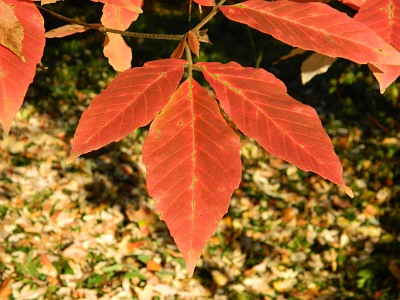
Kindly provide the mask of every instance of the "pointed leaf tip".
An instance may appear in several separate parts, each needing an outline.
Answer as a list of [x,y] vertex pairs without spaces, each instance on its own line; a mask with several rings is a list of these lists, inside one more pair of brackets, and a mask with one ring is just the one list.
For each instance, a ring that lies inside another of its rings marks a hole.
[[351,188],[345,185],[340,186],[345,190],[346,193],[349,197],[354,198],[354,194]]
[[75,153],[72,154],[67,158],[66,163],[67,165],[72,163],[78,156],[79,158],[79,154]]
[[184,259],[185,261],[188,274],[188,276],[190,279],[193,275],[195,267],[197,263],[200,258],[201,254],[200,252],[195,252],[192,250],[193,251],[189,251],[185,256],[184,254]]

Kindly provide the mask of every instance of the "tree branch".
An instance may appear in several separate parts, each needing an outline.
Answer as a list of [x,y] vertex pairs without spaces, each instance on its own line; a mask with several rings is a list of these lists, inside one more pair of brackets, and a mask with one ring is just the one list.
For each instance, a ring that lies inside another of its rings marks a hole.
[[124,31],[108,28],[100,24],[92,24],[83,22],[66,17],[56,13],[43,7],[37,5],[38,8],[42,10],[59,19],[72,24],[76,24],[104,33],[112,33],[119,34],[123,36],[138,38],[154,39],[167,40],[181,40],[185,35],[165,34],[141,33],[129,31]]
[[199,23],[191,30],[199,30],[215,16],[219,11],[219,7],[223,5],[227,0],[222,0],[217,4],[216,4],[211,12]]

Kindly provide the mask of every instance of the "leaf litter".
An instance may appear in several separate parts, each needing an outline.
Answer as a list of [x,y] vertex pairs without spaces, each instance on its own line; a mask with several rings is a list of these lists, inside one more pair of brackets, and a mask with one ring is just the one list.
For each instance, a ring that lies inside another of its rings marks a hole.
[[[0,142],[0,297],[7,299],[144,299],[250,299],[258,298],[269,299],[326,299],[366,295],[363,290],[375,276],[367,265],[376,258],[383,246],[398,245],[399,237],[394,229],[382,223],[381,217],[387,214],[400,189],[398,183],[378,182],[372,178],[360,177],[359,170],[369,166],[367,156],[351,163],[345,155],[366,142],[348,134],[346,139],[334,137],[333,142],[341,151],[345,161],[345,176],[352,185],[357,198],[353,201],[331,183],[312,173],[306,173],[278,158],[268,155],[251,139],[242,138],[241,156],[244,166],[242,186],[234,192],[228,213],[220,223],[217,233],[209,240],[192,279],[188,279],[183,259],[163,222],[157,217],[154,201],[148,197],[145,185],[145,169],[141,159],[141,146],[147,134],[146,129],[132,133],[124,140],[78,159],[70,165],[65,164],[71,141],[50,116],[38,113],[28,105],[18,114],[10,136],[2,138]],[[388,272],[386,278],[388,288],[395,294],[399,265],[395,257],[388,257],[380,262]],[[399,137],[393,137],[395,142],[381,139],[381,144],[399,148]]]

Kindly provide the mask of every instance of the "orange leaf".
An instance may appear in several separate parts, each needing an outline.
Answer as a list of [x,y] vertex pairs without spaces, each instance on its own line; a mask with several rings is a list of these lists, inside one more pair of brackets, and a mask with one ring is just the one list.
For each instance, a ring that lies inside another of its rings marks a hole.
[[273,75],[262,69],[245,68],[233,62],[227,64],[202,62],[195,64],[203,69],[203,74],[214,90],[224,110],[232,119],[238,128],[245,134],[254,139],[270,153],[291,163],[306,171],[312,171],[341,186],[352,197],[352,190],[345,185],[342,176],[342,167],[335,153],[329,137],[324,130],[316,112],[312,107],[303,104],[290,97],[287,93],[285,85]]
[[196,34],[191,31],[189,31],[187,38],[188,40],[188,44],[191,51],[198,57],[199,57],[200,43]]
[[166,59],[148,62],[143,67],[133,68],[122,73],[114,79],[104,91],[93,99],[87,110],[83,113],[78,125],[74,138],[72,146],[71,154],[67,161],[69,163],[82,154],[94,150],[98,149],[114,141],[118,141],[139,127],[147,125],[158,113],[165,105],[176,89],[183,74],[183,65],[187,62],[183,60]]
[[184,50],[186,42],[187,37],[185,36],[180,42],[171,55],[170,58],[178,59],[182,57]]
[[214,6],[215,2],[215,0],[192,0],[195,2],[199,4],[199,5],[206,6]]
[[147,187],[150,196],[154,198],[161,218],[167,223],[169,230],[185,260],[189,276],[192,276],[196,263],[200,257],[201,250],[207,241],[215,232],[219,222],[227,211],[233,190],[237,188],[241,179],[240,145],[239,138],[228,125],[221,114],[218,105],[208,92],[195,81],[188,79],[180,86],[166,106],[153,122],[143,148],[143,159],[147,172]]
[[0,283],[0,299],[8,299],[8,298],[12,293],[12,288],[11,290],[10,286],[12,279],[12,277],[10,277]]
[[[400,50],[400,0],[367,0],[361,7],[359,11],[355,16],[354,19],[366,25],[379,35],[382,39],[394,47],[395,49]],[[368,64],[371,70],[379,83],[381,93],[383,93],[389,85],[395,81],[400,74],[400,66],[394,66],[390,64]]]
[[[132,50],[126,43],[120,34],[107,33],[103,52],[106,58],[107,57],[111,66],[118,72],[123,72],[131,67],[132,55]],[[103,14],[101,20],[102,24],[106,27],[119,30],[126,30],[131,24],[134,21],[138,18],[139,14],[137,11],[128,10],[127,8],[123,8],[109,3],[115,3],[110,1],[105,1],[105,4],[103,8]],[[141,6],[143,0],[130,0],[129,3],[133,5]]]
[[367,1],[365,0],[340,0],[343,4],[347,5],[356,10],[357,10]]
[[130,47],[126,43],[121,35],[111,33],[107,33],[106,35],[103,52],[105,57],[107,57],[111,66],[115,69],[114,70],[120,73],[131,68],[132,55],[132,51]]
[[400,65],[400,53],[384,41],[372,30],[367,26],[355,20],[325,4],[319,3],[299,3],[283,0],[272,2],[260,0],[252,0],[229,6],[223,6],[219,9],[230,19],[245,24],[262,32],[270,35],[290,45],[308,50],[312,50],[331,57],[342,57],[361,64],[370,63]]

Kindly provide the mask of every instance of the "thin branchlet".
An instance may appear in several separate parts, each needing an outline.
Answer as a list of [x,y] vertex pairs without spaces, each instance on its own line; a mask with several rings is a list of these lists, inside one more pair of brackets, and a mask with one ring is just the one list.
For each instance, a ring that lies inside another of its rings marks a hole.
[[104,33],[112,33],[119,34],[123,36],[130,37],[150,39],[171,40],[181,40],[185,35],[169,34],[142,33],[129,31],[124,31],[108,28],[100,24],[93,24],[80,21],[72,19],[56,13],[43,7],[37,5],[38,8],[42,10],[59,19],[72,24],[76,24]]

